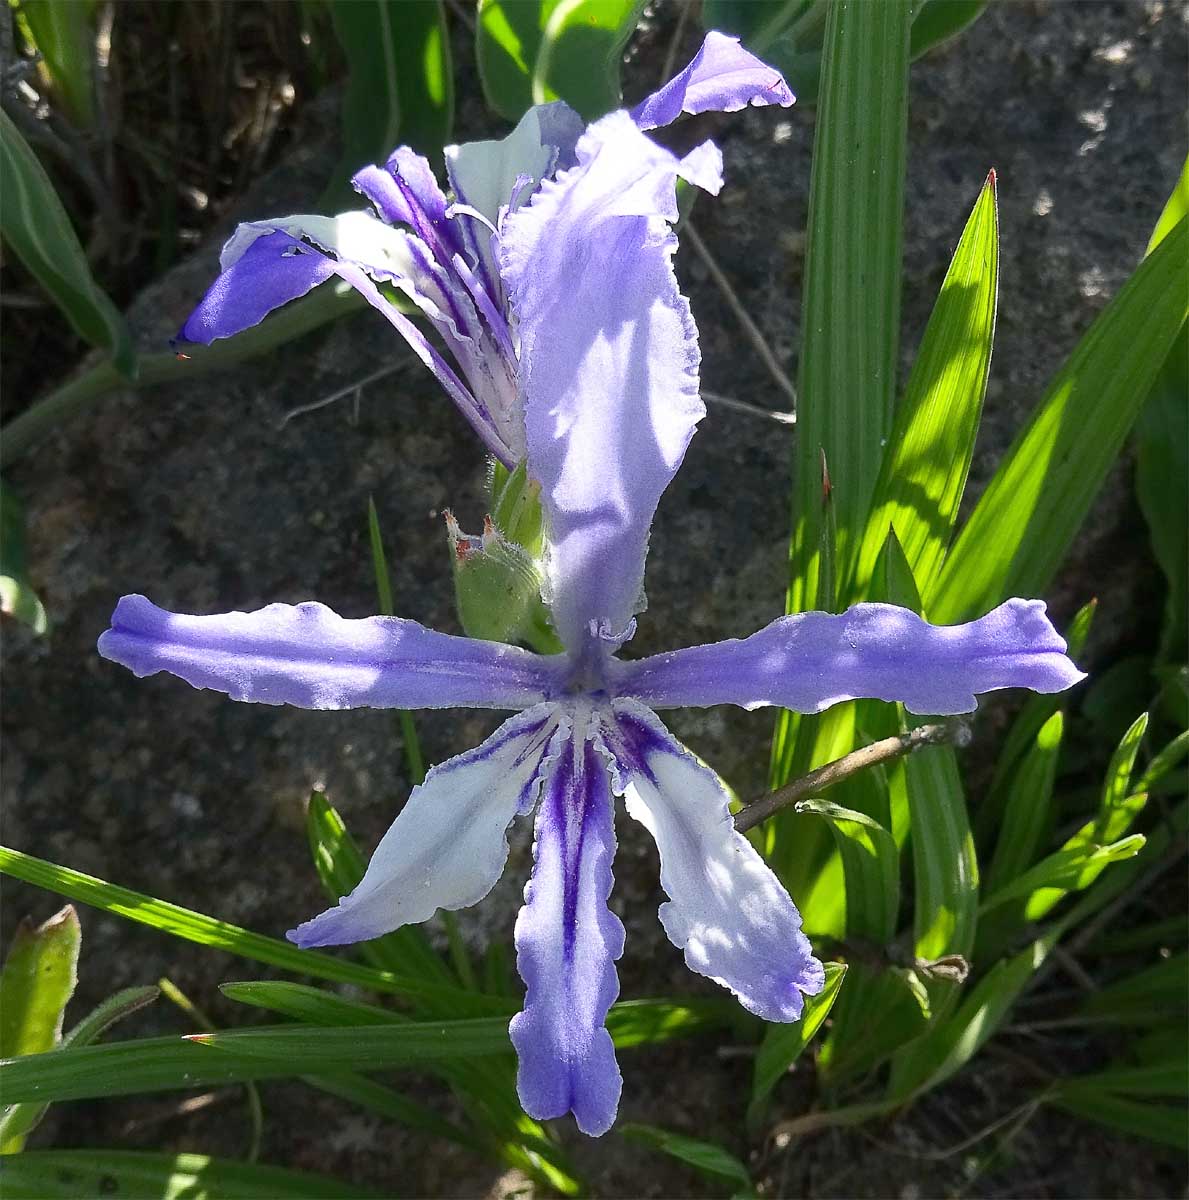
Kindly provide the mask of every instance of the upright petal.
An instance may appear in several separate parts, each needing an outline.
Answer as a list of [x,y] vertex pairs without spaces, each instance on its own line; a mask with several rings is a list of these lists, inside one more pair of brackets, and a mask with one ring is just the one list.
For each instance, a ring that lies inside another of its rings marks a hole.
[[780,72],[764,63],[744,49],[736,38],[712,30],[707,34],[702,46],[688,66],[668,83],[631,110],[631,117],[641,129],[650,129],[670,124],[684,113],[694,114],[706,111],[735,112],[747,106],[791,105],[795,98]]
[[133,594],[119,600],[110,627],[98,640],[99,654],[129,668],[138,678],[165,671],[199,688],[220,691],[235,700],[315,709],[467,707],[521,709],[540,703],[554,690],[558,664],[517,647],[442,634],[410,620],[383,616],[346,620],[319,603],[273,604],[256,611],[199,616],[172,613],[156,606],[143,596]]
[[605,1018],[619,991],[614,962],[624,950],[624,928],[607,907],[615,846],[612,803],[606,765],[581,712],[574,716],[574,728],[547,776],[537,817],[533,872],[516,926],[517,964],[526,986],[525,1009],[513,1019],[509,1031],[519,1057],[518,1091],[525,1111],[537,1119],[554,1118],[572,1112],[581,1131],[595,1137],[607,1131],[614,1121],[622,1084]]
[[514,817],[532,809],[558,728],[558,717],[553,705],[540,705],[510,719],[478,747],[430,770],[423,784],[414,788],[405,806],[381,840],[359,885],[335,907],[288,932],[289,939],[303,947],[345,944],[371,939],[404,925],[428,920],[437,909],[455,910],[476,903],[486,895],[502,874],[508,852],[506,831]]
[[520,180],[528,176],[534,187],[558,166],[563,168],[572,165],[574,149],[584,127],[581,117],[562,100],[550,104],[531,107],[522,117],[512,132],[502,139],[477,141],[446,147],[445,154],[447,172],[458,201],[479,210],[493,225],[498,222],[501,209],[509,205]]
[[502,234],[501,268],[521,338],[521,383],[530,473],[540,481],[551,534],[546,586],[557,632],[573,650],[595,625],[620,636],[640,598],[649,529],[659,498],[677,469],[704,408],[699,396],[697,338],[687,301],[680,293],[671,263],[675,242],[665,221],[675,216],[674,187],[682,162],[644,137],[621,111],[592,124],[577,146],[578,166],[541,186],[529,205],[506,217]]
[[750,708],[775,704],[803,713],[815,713],[842,701],[865,698],[902,702],[917,714],[957,714],[975,710],[977,693],[1018,686],[1044,693],[1060,692],[1085,677],[1065,654],[1066,644],[1050,623],[1042,600],[1011,599],[977,620],[956,626],[933,626],[907,609],[884,604],[859,604],[838,615],[814,612],[780,618],[750,637],[683,649],[632,662],[613,662],[610,667],[616,691],[653,707],[694,707],[728,703]]
[[745,1008],[769,1021],[795,1022],[801,1015],[804,995],[817,995],[824,983],[824,970],[801,929],[801,917],[786,891],[749,841],[735,830],[722,781],[670,735],[653,713],[636,701],[618,700],[613,705],[615,724],[607,739],[617,767],[616,789],[624,795],[628,812],[654,836],[661,858],[661,884],[669,899],[658,911],[669,939],[684,952],[687,966],[733,991]]

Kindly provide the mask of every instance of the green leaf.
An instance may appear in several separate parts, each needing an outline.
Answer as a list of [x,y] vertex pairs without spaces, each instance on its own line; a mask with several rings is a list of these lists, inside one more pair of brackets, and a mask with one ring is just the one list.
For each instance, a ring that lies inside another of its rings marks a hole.
[[330,0],[334,29],[348,62],[349,76],[343,103],[343,153],[325,199],[343,199],[351,194],[346,180],[364,165],[385,161],[399,143],[407,144],[440,165],[443,147],[449,139],[453,118],[453,78],[446,21],[440,0]]
[[642,0],[480,0],[476,31],[476,52],[481,82],[489,105],[508,120],[517,121],[530,106],[561,97],[589,121],[620,105],[620,60],[627,41],[636,27],[643,5]]
[[26,572],[25,517],[23,504],[7,484],[0,480],[0,611],[30,626],[36,634],[43,635],[47,632],[48,622],[44,606],[29,584]]
[[903,0],[871,5],[860,0],[838,0],[830,6],[825,45],[822,103],[816,131],[810,195],[797,437],[795,441],[792,566],[788,612],[799,612],[816,606],[830,608],[834,598],[819,594],[818,578],[821,535],[820,458],[824,450],[833,483],[839,561],[846,561],[865,525],[885,443],[891,429],[898,354],[910,4]]
[[[907,105],[908,38],[912,7],[904,0],[871,5],[860,0],[839,0],[830,6],[826,33],[821,111],[816,126],[807,237],[797,435],[793,447],[792,536],[786,612],[834,607],[819,585],[822,509],[819,499],[821,454],[826,456],[832,478],[837,559],[846,562],[865,525],[886,438],[891,428],[898,350]],[[813,752],[797,735],[798,719],[781,711],[773,744],[772,785],[783,786],[796,764],[804,769],[827,760],[818,757],[832,737],[814,738]],[[847,719],[844,715],[828,714],[805,725],[820,729]],[[853,747],[853,729],[842,748],[842,754]]]
[[76,987],[81,928],[74,908],[68,905],[36,928],[27,917],[18,924],[0,975],[0,1056],[9,1057],[37,1054],[54,1048],[60,1040],[65,1007]]
[[962,1068],[981,1048],[997,1029],[1020,995],[1032,980],[1056,942],[1056,935],[1050,933],[1011,959],[1001,961],[981,979],[950,1016],[940,1019],[927,1035],[909,1046],[895,1058],[888,1088],[888,1102],[898,1104],[939,1084]]
[[1185,731],[1173,738],[1150,762],[1135,785],[1134,791],[1151,792],[1163,779],[1189,755],[1189,731]]
[[1112,812],[1116,810],[1132,792],[1131,782],[1135,761],[1149,722],[1149,714],[1144,712],[1134,721],[1116,748],[1108,765],[1099,810],[1099,830],[1105,830]]
[[0,1185],[7,1200],[72,1200],[82,1196],[111,1196],[129,1200],[329,1200],[364,1200],[375,1193],[326,1177],[281,1168],[216,1159],[201,1154],[87,1149],[66,1151],[48,1150],[29,1152],[0,1160]]
[[1156,224],[1145,252],[1145,256],[1149,255],[1189,212],[1189,157],[1187,157],[1177,182]]
[[982,911],[988,911],[1009,900],[1028,896],[1025,914],[1027,920],[1036,920],[1043,916],[1071,891],[1082,890],[1095,880],[1108,865],[1134,857],[1145,844],[1145,836],[1137,834],[1106,844],[1098,844],[1093,841],[1094,825],[1086,825],[1063,847],[999,889],[986,900]]
[[[229,999],[267,1009],[307,1023],[329,1025],[359,1024],[370,1025],[408,1022],[409,1018],[391,1010],[349,999],[316,988],[286,982],[256,981],[224,984],[220,988]],[[735,1019],[736,1011],[730,1002],[711,999],[683,1003],[651,1000],[624,1001],[611,1006],[606,1026],[618,1048],[663,1042],[722,1027]],[[519,1000],[486,997],[487,1009],[511,1016],[519,1006]]]
[[532,104],[532,74],[539,52],[542,32],[549,13],[555,5],[544,0],[479,0],[476,27],[476,56],[480,80],[488,105],[507,120],[516,122]]
[[[320,791],[313,791],[310,797],[306,815],[306,832],[316,868],[328,896],[335,902],[355,888],[363,877],[365,861],[339,814]],[[420,927],[407,926],[359,945],[359,953],[378,968],[448,986],[452,985],[452,977],[440,958],[432,948]]]
[[717,1144],[684,1136],[654,1126],[637,1123],[624,1123],[619,1130],[625,1137],[652,1147],[695,1168],[702,1174],[730,1180],[741,1188],[745,1195],[755,1195],[747,1167],[741,1161]]
[[321,1091],[338,1097],[412,1129],[417,1129],[470,1149],[474,1148],[476,1138],[474,1133],[453,1123],[422,1104],[412,1100],[393,1089],[359,1074],[350,1072],[336,1072],[332,1074],[301,1077],[303,1082]]
[[[817,103],[819,91],[825,4],[815,0],[703,0],[703,27],[739,35],[749,49],[782,71],[803,105]],[[914,5],[916,12],[911,31],[910,58],[915,59],[938,43],[958,34],[985,9],[986,0],[924,0]]]
[[457,989],[426,984],[413,977],[372,969],[316,951],[299,949],[289,943],[244,930],[240,927],[37,858],[0,845],[0,872],[182,939],[317,978],[352,984],[375,991],[450,1001],[470,995]]
[[932,1011],[932,997],[916,972],[912,969],[880,967],[857,959],[849,967],[847,985],[835,1007],[831,1030],[820,1050],[818,1058],[819,1080],[833,1094],[853,1080],[867,1076],[891,1055],[926,1032]]
[[125,320],[93,278],[87,258],[51,180],[7,114],[0,111],[0,176],[4,181],[5,197],[0,209],[0,236],[60,308],[78,335],[93,346],[108,350],[117,372],[128,378],[136,372],[136,358]]
[[1189,310],[1189,219],[1183,218],[1142,264],[1080,342],[1052,383],[1027,428],[1019,435],[962,530],[925,602],[932,621],[954,624],[989,610],[1007,595],[1036,595],[1044,591],[1066,552],[1127,435]]
[[749,1122],[755,1123],[775,1085],[789,1070],[824,1023],[838,997],[842,982],[847,973],[847,965],[828,962],[825,966],[825,981],[822,991],[813,997],[807,997],[800,1021],[790,1024],[767,1024],[756,1056],[748,1116]]
[[1087,1089],[1066,1090],[1059,1088],[1046,1096],[1049,1102],[1075,1115],[1130,1135],[1144,1138],[1184,1151],[1189,1151],[1189,1124],[1184,1107],[1139,1102],[1115,1094]]
[[[159,993],[155,986],[144,986],[121,990],[102,1002],[60,1039],[60,1045],[64,1047],[89,1045],[113,1024],[155,1000]],[[0,1118],[0,1154],[12,1153],[20,1149],[24,1139],[40,1122],[48,1108],[48,1104],[25,1103],[5,1106]]]
[[863,814],[821,799],[810,799],[796,804],[797,812],[817,814],[827,820],[841,856],[846,888],[847,914],[846,932],[849,937],[859,937],[881,944],[891,940],[896,930],[900,891],[899,874],[899,850],[890,833],[877,821]]
[[25,21],[35,49],[42,57],[42,68],[62,101],[73,124],[83,130],[90,130],[94,123],[93,59],[95,55],[94,4],[89,0],[20,0],[19,11]]
[[936,746],[911,755],[904,760],[911,818],[911,837],[915,883],[914,940],[916,957],[931,961],[948,954],[970,955],[977,925],[979,879],[977,859],[955,753],[950,746]]
[[1058,710],[1040,729],[1032,748],[1019,765],[1009,788],[1004,817],[996,844],[995,853],[987,873],[986,886],[990,892],[1005,884],[1025,870],[1034,862],[1050,822],[1054,780],[1064,731],[1064,715]]
[[644,0],[556,0],[543,27],[538,55],[531,76],[532,103],[541,104],[563,98],[589,122],[619,107],[621,100],[620,77],[620,58],[644,7]]
[[65,1049],[0,1061],[0,1082],[6,1101],[51,1101],[220,1085],[251,1080],[356,1070],[368,1071],[407,1066],[421,1066],[509,1052],[506,1016],[446,1022],[412,1022],[379,1024],[361,1033],[361,1026],[253,1028],[176,1037],[149,1038],[90,1047]]
[[890,528],[894,531],[914,576],[932,580],[944,559],[966,482],[987,382],[994,333],[998,277],[998,242],[995,173],[990,173],[963,231],[920,345],[904,395],[896,411],[861,545],[857,549],[849,590],[851,602],[866,599],[873,572]]
[[983,13],[987,5],[987,0],[925,0],[918,8],[911,30],[910,53],[914,60],[935,46],[959,34]]

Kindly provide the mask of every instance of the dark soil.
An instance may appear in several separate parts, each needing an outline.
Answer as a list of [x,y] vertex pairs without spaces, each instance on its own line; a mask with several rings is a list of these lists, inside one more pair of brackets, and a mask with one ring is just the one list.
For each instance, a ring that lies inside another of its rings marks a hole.
[[[276,936],[324,904],[306,849],[301,819],[310,787],[324,786],[362,844],[373,847],[409,788],[390,713],[309,713],[236,704],[160,676],[139,682],[93,651],[118,595],[143,590],[165,607],[202,612],[316,598],[353,617],[376,611],[364,513],[373,495],[387,542],[398,612],[444,630],[456,630],[440,511],[448,504],[470,525],[483,516],[483,468],[468,430],[382,321],[363,313],[231,374],[104,400],[19,463],[10,478],[29,504],[31,572],[55,625],[48,640],[6,629],[3,796],[9,845]],[[1026,3],[996,4],[966,35],[913,67],[902,357],[909,364],[953,247],[989,167],[1000,172],[1002,279],[996,353],[974,480],[981,486],[1064,356],[1131,271],[1178,172],[1185,141],[1186,13],[1163,3]],[[622,1117],[721,1142],[750,1162],[764,1194],[783,1196],[1145,1197],[1182,1195],[1186,1178],[1176,1156],[1041,1107],[1026,1118],[1020,1109],[1051,1074],[1097,1066],[1113,1048],[1104,1043],[1006,1033],[953,1082],[893,1121],[782,1145],[743,1132],[751,1066],[746,1045],[711,1038],[625,1053]],[[749,633],[780,611],[787,530],[789,427],[768,419],[715,408],[660,509],[636,653]],[[697,227],[784,363],[795,370],[813,112],[745,111],[713,126],[726,157],[727,189],[697,206]],[[396,1196],[502,1196],[524,1185],[481,1158],[403,1130],[294,1083],[264,1085],[264,1161],[332,1173]],[[310,208],[336,159],[334,95],[309,103],[301,91],[266,153],[249,168],[223,163],[219,196],[236,201],[201,248],[137,294],[129,310],[141,346],[161,348],[211,279],[218,242],[234,220]],[[1161,587],[1122,463],[1049,598],[1059,624],[1093,593],[1101,602],[1091,667],[1152,644]],[[36,1145],[171,1148],[240,1157],[249,1136],[242,1091],[228,1090],[192,1112],[173,1094],[55,1106]],[[220,981],[269,972],[86,909],[78,1014],[116,988],[169,976],[221,1025],[250,1019],[215,990]],[[622,821],[614,903],[629,932],[620,972],[624,996],[710,994],[662,937],[652,846]],[[685,249],[677,262],[701,330],[706,388],[765,408],[785,406],[702,265]],[[564,1128],[565,1141],[601,1196],[710,1196],[728,1190],[615,1134],[592,1144]],[[745,795],[763,787],[771,715],[716,710],[675,715],[672,728]],[[473,946],[509,937],[529,857],[522,829],[502,884],[460,920]],[[435,762],[476,743],[496,718],[457,710],[417,717],[427,759]],[[455,20],[460,139],[499,131],[478,100],[466,30]],[[628,66],[630,97],[653,85],[673,27],[673,6],[661,6]],[[768,1129],[815,1102],[809,1063],[778,1087]],[[344,388],[393,361],[400,369],[351,398],[280,425],[288,410]],[[53,896],[6,882],[3,921],[55,911]],[[188,1021],[162,1002],[128,1025],[138,1035],[182,1031]],[[401,1075],[400,1087],[450,1112],[452,1102],[431,1080]],[[6,368],[26,387],[32,371],[17,342],[5,342]],[[999,721],[986,721],[972,762],[986,762]]]

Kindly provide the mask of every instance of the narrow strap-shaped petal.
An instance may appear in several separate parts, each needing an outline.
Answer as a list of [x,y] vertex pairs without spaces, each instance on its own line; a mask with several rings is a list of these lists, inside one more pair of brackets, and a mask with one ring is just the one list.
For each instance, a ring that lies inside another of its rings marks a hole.
[[526,985],[525,1009],[513,1019],[509,1031],[519,1057],[518,1090],[525,1112],[541,1120],[573,1113],[580,1130],[594,1137],[608,1131],[615,1118],[622,1083],[605,1017],[619,990],[614,964],[624,946],[623,924],[607,907],[615,848],[612,801],[606,762],[586,728],[586,717],[578,713],[573,730],[548,773],[537,814],[533,872],[516,925],[517,964]]
[[901,702],[917,714],[957,714],[975,710],[977,694],[1017,686],[1044,693],[1060,692],[1085,677],[1066,655],[1066,644],[1050,623],[1042,600],[1011,599],[977,620],[956,626],[933,626],[907,609],[884,604],[859,604],[839,615],[815,612],[780,618],[746,639],[696,646],[636,661],[611,663],[616,690],[654,707],[694,707],[728,703],[748,708],[776,704],[803,713],[815,713],[845,700],[868,698]]
[[123,596],[114,611],[111,628],[98,639],[99,654],[129,668],[138,678],[165,671],[197,687],[220,691],[235,700],[315,709],[461,707],[523,709],[541,702],[554,690],[553,676],[559,667],[547,659],[516,647],[439,633],[410,620],[381,616],[347,620],[320,603],[273,604],[256,611],[199,616],[173,613],[159,608],[142,595]]
[[735,829],[722,781],[670,735],[653,713],[636,701],[618,700],[613,706],[615,720],[607,740],[617,766],[616,790],[624,795],[628,813],[647,828],[656,841],[661,861],[661,884],[669,899],[658,911],[667,936],[684,953],[687,966],[731,990],[748,1010],[770,1021],[796,1021],[801,1015],[804,995],[817,995],[824,983],[824,969],[801,930],[801,917],[787,892],[750,842]]
[[433,768],[420,786],[414,788],[405,806],[381,840],[359,885],[334,907],[287,933],[290,940],[304,947],[346,944],[369,940],[404,925],[428,920],[438,909],[454,910],[479,902],[501,877],[508,854],[506,831],[515,816],[529,811],[534,804],[558,721],[553,705],[542,705],[509,719],[478,747]]
[[530,473],[540,481],[549,524],[548,597],[559,636],[573,650],[588,636],[592,623],[620,641],[640,597],[649,529],[659,498],[678,467],[704,407],[699,397],[697,336],[687,302],[679,291],[671,262],[675,244],[665,219],[675,216],[674,185],[682,161],[647,139],[621,111],[594,123],[577,145],[578,166],[541,186],[529,205],[506,217],[501,238],[501,270],[518,323],[521,342],[521,380]]
[[684,113],[693,114],[708,111],[733,112],[748,106],[791,105],[795,98],[780,72],[764,63],[744,49],[736,38],[712,30],[707,34],[702,46],[690,64],[668,83],[631,110],[631,117],[642,130],[668,125]]

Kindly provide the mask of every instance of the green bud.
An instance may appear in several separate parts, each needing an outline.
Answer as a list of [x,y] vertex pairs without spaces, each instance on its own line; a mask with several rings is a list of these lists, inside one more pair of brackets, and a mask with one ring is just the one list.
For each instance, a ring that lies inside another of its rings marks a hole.
[[559,653],[562,647],[550,625],[548,612],[541,598],[543,538],[543,517],[539,497],[540,485],[528,479],[523,464],[510,473],[497,463],[492,476],[493,515],[485,517],[483,534],[477,536],[464,533],[451,513],[446,514],[458,610],[463,629],[469,637],[526,645],[541,653]]

